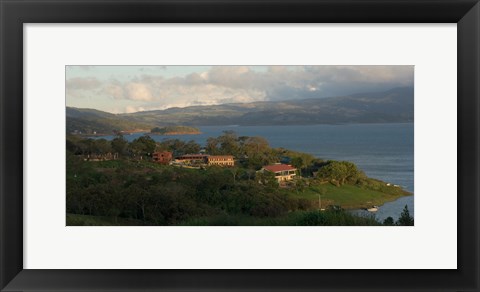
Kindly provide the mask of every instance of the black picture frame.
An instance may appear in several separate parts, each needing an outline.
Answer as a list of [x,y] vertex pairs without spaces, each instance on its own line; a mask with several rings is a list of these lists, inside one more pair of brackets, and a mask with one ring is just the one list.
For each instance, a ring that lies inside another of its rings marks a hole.
[[[194,291],[198,290],[255,291],[353,291],[479,291],[479,172],[479,137],[480,5],[477,0],[316,0],[243,0],[175,0],[123,1],[93,0],[0,0],[1,37],[0,84],[1,95],[0,104],[0,174],[1,221],[0,226],[0,291]],[[23,118],[23,23],[146,23],[150,22],[199,23],[389,23],[457,23],[458,35],[458,179],[458,269],[452,270],[33,270],[23,269]]]

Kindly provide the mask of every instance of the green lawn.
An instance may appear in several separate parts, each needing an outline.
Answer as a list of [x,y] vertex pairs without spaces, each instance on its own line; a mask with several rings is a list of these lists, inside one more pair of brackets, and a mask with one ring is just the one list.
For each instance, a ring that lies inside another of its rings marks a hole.
[[400,194],[392,189],[391,193],[382,192],[346,184],[339,187],[333,185],[329,183],[321,185],[308,187],[302,192],[289,191],[290,195],[297,198],[303,198],[315,201],[318,205],[319,198],[319,194],[321,195],[322,209],[328,205],[338,205],[346,209],[353,209],[370,207],[373,205],[381,205],[387,202],[392,201],[402,196],[406,195],[406,193]]

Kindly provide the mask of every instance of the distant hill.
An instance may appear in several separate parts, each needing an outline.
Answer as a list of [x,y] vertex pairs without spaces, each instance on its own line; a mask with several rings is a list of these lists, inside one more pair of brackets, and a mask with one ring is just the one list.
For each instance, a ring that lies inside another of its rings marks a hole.
[[240,104],[227,104],[208,106],[196,106],[181,108],[172,108],[164,110],[140,112],[122,115],[129,119],[140,122],[157,123],[164,125],[192,125],[196,126],[207,125],[279,125],[312,124],[359,123],[379,123],[402,122],[412,122],[414,118],[414,92],[412,87],[402,87],[383,92],[364,93],[338,97],[324,98],[315,98],[300,100],[256,102]]
[[87,124],[95,127],[94,123],[100,123],[118,127],[125,126],[154,125],[146,128],[183,125],[188,126],[223,125],[295,125],[318,124],[363,123],[381,123],[414,122],[414,91],[412,87],[401,87],[382,92],[362,93],[344,96],[325,98],[312,98],[300,100],[272,101],[215,105],[209,106],[196,106],[181,108],[171,108],[164,110],[137,112],[137,113],[115,115],[94,110],[84,110],[67,108],[67,130]]
[[152,125],[140,122],[131,121],[121,116],[93,109],[84,109],[68,107],[66,109],[66,129],[67,133],[73,133],[75,132],[83,134],[110,134],[121,131],[132,131],[140,129],[151,129]]
[[66,110],[66,116],[70,118],[86,119],[105,118],[115,118],[116,116],[117,115],[111,113],[105,112],[99,110],[91,109],[77,108],[71,107],[67,107]]

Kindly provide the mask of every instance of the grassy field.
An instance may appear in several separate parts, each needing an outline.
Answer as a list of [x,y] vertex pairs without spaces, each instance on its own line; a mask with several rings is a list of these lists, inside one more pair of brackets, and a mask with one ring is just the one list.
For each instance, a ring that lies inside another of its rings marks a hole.
[[391,192],[385,192],[384,190],[380,191],[368,189],[357,186],[346,184],[338,187],[328,183],[321,185],[309,187],[302,192],[289,192],[290,196],[297,198],[303,198],[311,200],[318,204],[320,193],[322,208],[323,208],[329,205],[338,205],[345,209],[357,209],[370,207],[374,205],[379,206],[387,202],[395,200],[400,197],[407,195],[408,193],[391,188]]

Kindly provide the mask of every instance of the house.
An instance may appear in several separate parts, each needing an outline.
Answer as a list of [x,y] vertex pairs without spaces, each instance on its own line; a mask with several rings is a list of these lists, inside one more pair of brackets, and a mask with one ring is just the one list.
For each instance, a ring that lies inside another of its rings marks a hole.
[[169,164],[172,160],[173,156],[172,152],[165,151],[163,152],[154,152],[153,155],[153,161],[162,164]]
[[234,165],[234,156],[230,155],[212,155],[207,157],[207,163],[209,166],[213,165],[224,166],[233,167]]
[[294,167],[290,165],[284,164],[275,164],[271,165],[265,166],[261,169],[264,171],[268,171],[271,172],[275,174],[275,177],[279,183],[283,181],[288,181],[293,179],[296,176],[296,172],[298,170]]
[[175,161],[178,162],[189,164],[194,163],[206,163],[208,155],[204,154],[185,154],[187,155],[182,155],[175,158]]

